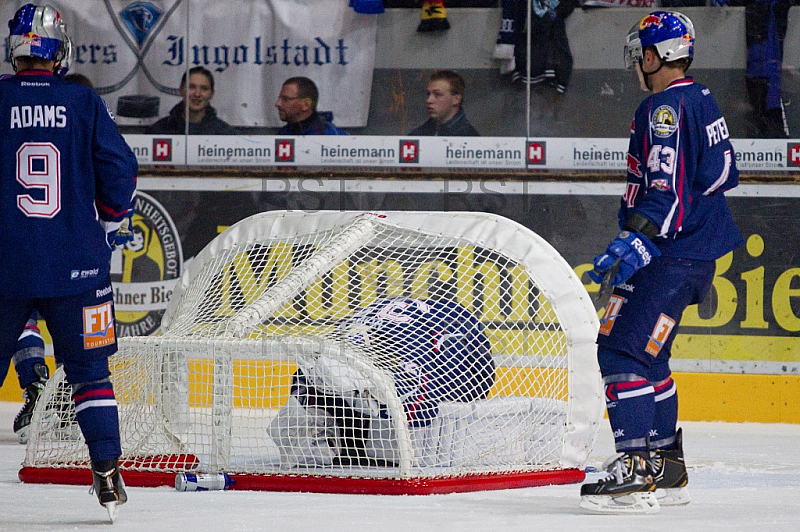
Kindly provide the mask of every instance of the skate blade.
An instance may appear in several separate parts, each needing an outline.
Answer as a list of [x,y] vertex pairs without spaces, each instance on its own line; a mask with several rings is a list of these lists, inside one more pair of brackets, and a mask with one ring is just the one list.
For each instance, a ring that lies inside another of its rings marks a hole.
[[18,435],[18,439],[19,443],[24,445],[27,444],[29,437],[29,431],[30,425],[27,425],[27,426],[20,429],[16,434]]
[[579,507],[591,513],[606,514],[650,514],[658,512],[660,508],[659,502],[653,492],[637,492],[635,493],[615,496],[597,495],[583,495]]
[[661,506],[680,506],[689,504],[691,500],[688,490],[685,486],[680,488],[657,489],[655,493],[657,500]]
[[105,507],[108,513],[110,521],[113,523],[115,522],[117,510],[117,502],[115,501],[116,502],[111,502],[104,504]]

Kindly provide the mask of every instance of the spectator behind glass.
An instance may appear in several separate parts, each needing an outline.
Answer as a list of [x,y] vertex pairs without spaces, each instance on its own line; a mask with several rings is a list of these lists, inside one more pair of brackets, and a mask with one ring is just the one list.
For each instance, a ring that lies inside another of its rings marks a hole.
[[[789,138],[790,132],[786,118],[782,93],[782,65],[784,49],[784,40],[787,32],[789,11],[793,0],[744,0],[745,12],[745,31],[747,51],[747,62],[745,78],[748,100],[752,108],[750,127],[754,128],[757,136],[763,138]],[[741,5],[742,0],[730,1],[730,5]],[[717,0],[718,5],[724,5],[727,0]]]
[[189,134],[222,135],[237,134],[237,130],[218,117],[215,110],[210,104],[214,94],[214,79],[212,73],[204,67],[199,66],[189,69],[189,83],[188,92],[186,88],[186,72],[182,76],[179,89],[183,100],[174,106],[167,117],[162,118],[150,126],[146,132],[150,134],[184,134],[186,129],[185,109],[188,105],[189,113]]
[[280,119],[287,124],[278,130],[280,135],[347,135],[349,134],[332,123],[333,117],[329,111],[324,113],[316,111],[319,98],[319,92],[315,83],[307,77],[293,77],[286,80],[283,84],[275,105],[279,113]]
[[512,75],[512,81],[519,81],[533,85],[545,82],[560,94],[565,93],[573,70],[573,61],[566,29],[566,20],[578,4],[578,0],[536,0],[531,3],[533,10],[531,18],[531,44],[530,73],[527,72],[527,32],[525,31],[527,15],[527,2],[516,2],[515,37],[514,53],[516,70]]
[[462,107],[465,88],[465,82],[459,74],[449,70],[441,70],[435,72],[430,76],[426,91],[426,100],[427,110],[430,117],[428,121],[411,131],[409,135],[418,136],[480,136],[479,132],[470,124]]

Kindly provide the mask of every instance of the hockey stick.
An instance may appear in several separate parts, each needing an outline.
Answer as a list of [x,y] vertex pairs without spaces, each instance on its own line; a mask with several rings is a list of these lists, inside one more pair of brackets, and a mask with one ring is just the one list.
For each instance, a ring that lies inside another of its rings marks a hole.
[[622,258],[617,258],[613,264],[606,273],[601,284],[597,294],[594,299],[594,302],[597,309],[604,308],[607,304],[610,297],[613,291],[614,286],[611,284],[619,269]]

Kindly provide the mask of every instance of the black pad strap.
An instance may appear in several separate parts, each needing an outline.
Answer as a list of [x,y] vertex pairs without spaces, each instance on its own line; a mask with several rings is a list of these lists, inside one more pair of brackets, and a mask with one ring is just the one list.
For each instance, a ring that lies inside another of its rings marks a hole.
[[640,232],[648,238],[652,240],[658,233],[658,229],[649,219],[638,213],[634,212],[626,221],[623,227],[624,230]]

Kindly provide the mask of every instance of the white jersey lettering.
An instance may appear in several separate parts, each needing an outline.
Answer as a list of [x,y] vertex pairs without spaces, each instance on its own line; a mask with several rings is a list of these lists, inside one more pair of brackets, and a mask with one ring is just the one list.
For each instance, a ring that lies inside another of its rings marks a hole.
[[729,138],[729,134],[724,117],[721,117],[705,127],[708,139],[708,148],[722,141]]
[[33,106],[11,106],[10,129],[15,129],[33,127],[38,127],[43,128],[48,127],[65,128],[67,123],[66,106],[60,106],[37,105]]

